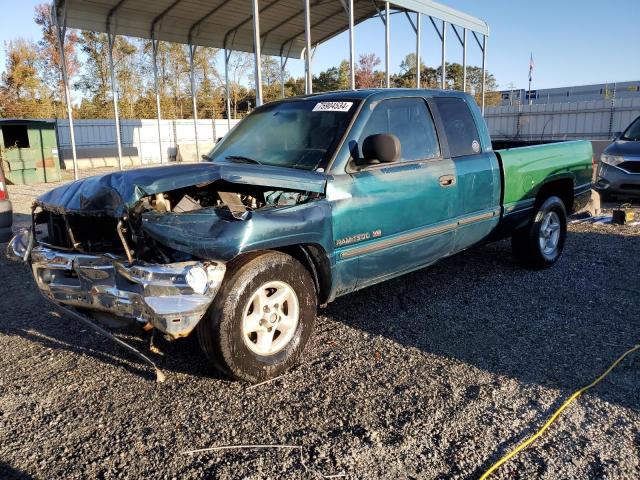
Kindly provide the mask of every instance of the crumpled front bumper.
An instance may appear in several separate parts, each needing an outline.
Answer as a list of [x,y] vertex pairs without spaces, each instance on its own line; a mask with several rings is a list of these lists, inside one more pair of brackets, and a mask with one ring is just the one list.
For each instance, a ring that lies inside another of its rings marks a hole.
[[[221,263],[192,261],[160,265],[140,262],[130,265],[126,259],[110,254],[89,254],[72,251],[63,251],[43,245],[33,245],[33,241],[28,232],[24,232],[11,240],[6,253],[12,260],[29,262],[38,287],[44,295],[59,304],[108,313],[144,323],[149,322],[172,339],[188,335],[202,318],[217,293],[225,273],[225,265]],[[194,268],[201,269],[206,273],[206,287],[203,293],[196,292],[187,282],[187,273]]]

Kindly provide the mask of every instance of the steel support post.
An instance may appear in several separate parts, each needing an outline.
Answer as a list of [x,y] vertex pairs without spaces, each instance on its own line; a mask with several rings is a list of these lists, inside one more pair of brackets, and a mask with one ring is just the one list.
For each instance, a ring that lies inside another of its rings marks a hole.
[[355,78],[355,54],[354,31],[354,0],[349,0],[348,6],[349,24],[349,38],[350,60],[350,87],[353,91],[356,89]]
[[444,89],[446,88],[446,42],[447,24],[444,20],[442,23],[442,41],[441,64],[441,88]]
[[115,36],[108,32],[108,57],[110,73],[113,105],[116,135],[116,139],[119,170],[122,170],[122,153],[121,134],[118,101],[118,96],[115,77],[115,72],[113,58],[113,51],[115,40]]
[[466,92],[467,84],[467,30],[465,27],[463,30],[463,92]]
[[385,71],[386,87],[390,88],[391,84],[390,79],[390,6],[389,2],[385,2]]
[[229,51],[225,48],[224,52],[225,62],[224,64],[225,66],[224,70],[225,74],[225,86],[226,106],[227,116],[228,132],[231,128],[231,95],[230,88],[228,67],[231,51]]
[[313,94],[311,61],[312,56],[311,47],[311,28],[310,5],[310,0],[304,0],[305,30],[305,54],[306,58],[305,69],[306,70],[305,75],[306,80],[305,83],[305,94]]
[[158,76],[157,59],[157,55],[158,51],[159,41],[155,39],[155,34],[152,38],[152,49],[154,81],[154,85],[156,97],[156,105],[157,125],[158,143],[160,159],[160,164],[164,163],[162,143],[161,128],[161,111],[160,94]]
[[64,49],[64,45],[66,33],[66,7],[65,9],[64,18],[62,27],[59,23],[56,17],[56,26],[60,55],[60,59],[64,92],[67,111],[69,124],[74,174],[74,179],[78,180],[78,173],[77,152],[76,147],[71,100],[66,62],[66,58]]
[[[194,58],[196,51],[197,46],[193,45],[189,45],[190,80],[191,86],[191,92],[193,113],[194,133],[195,137],[196,157],[196,161],[199,162],[201,161],[199,146],[198,130],[197,125],[198,118],[197,111],[196,84],[195,79],[194,62]],[[215,137],[214,140],[215,143]]]
[[256,96],[256,107],[263,105],[262,84],[261,59],[260,25],[259,22],[259,5],[258,0],[252,0],[253,12],[253,29],[254,51],[254,76]]
[[481,107],[482,113],[484,116],[485,108],[485,99],[486,77],[486,64],[487,42],[487,36],[483,34],[482,51],[483,55],[482,60],[482,76],[481,99]]
[[284,57],[280,56],[280,63],[281,91],[281,98],[285,99],[285,66]]
[[421,88],[421,14],[417,11],[416,24],[416,88]]
[[113,105],[114,113],[116,136],[118,163],[119,170],[123,170],[122,163],[122,154],[121,133],[117,90],[116,85],[115,72],[113,58],[113,51],[115,40],[115,36],[109,32],[108,34],[108,57],[110,73]]

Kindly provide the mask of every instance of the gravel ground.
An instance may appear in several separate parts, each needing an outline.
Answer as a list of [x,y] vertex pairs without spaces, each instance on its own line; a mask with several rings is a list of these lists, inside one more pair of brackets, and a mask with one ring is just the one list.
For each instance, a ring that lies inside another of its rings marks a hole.
[[[167,376],[165,384],[156,384],[148,367],[109,341],[97,336],[72,319],[61,317],[41,300],[25,267],[1,259],[0,380],[0,478],[319,478],[343,473],[348,478],[475,478],[523,438],[533,433],[573,390],[589,382],[640,337],[638,302],[640,295],[640,228],[583,223],[571,225],[564,257],[550,270],[533,272],[515,266],[506,241],[469,251],[431,267],[339,299],[320,312],[316,333],[301,363],[285,376],[256,388],[221,378],[208,368],[193,338],[160,345],[166,355],[157,359]],[[569,408],[547,434],[499,471],[496,478],[640,478],[640,353],[629,358],[602,383]],[[236,444],[282,444],[303,446],[301,450],[230,450],[189,455],[184,450]],[[25,221],[31,197],[45,187],[10,187],[19,225]],[[132,330],[117,334],[146,352],[148,334]]]

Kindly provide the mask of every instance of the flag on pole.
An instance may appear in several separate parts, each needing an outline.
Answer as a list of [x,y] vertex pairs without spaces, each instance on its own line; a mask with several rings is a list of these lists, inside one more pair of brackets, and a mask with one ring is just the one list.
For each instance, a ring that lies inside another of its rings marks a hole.
[[532,74],[534,67],[534,61],[532,53],[531,54],[530,58],[529,71],[529,82],[533,81],[532,80]]

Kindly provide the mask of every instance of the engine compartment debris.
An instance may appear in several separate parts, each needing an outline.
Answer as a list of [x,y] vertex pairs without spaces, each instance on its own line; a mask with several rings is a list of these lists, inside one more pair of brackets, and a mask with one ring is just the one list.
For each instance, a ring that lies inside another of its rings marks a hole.
[[241,185],[220,180],[211,182],[206,182],[144,196],[130,208],[128,213],[120,218],[104,213],[98,215],[92,214],[71,212],[39,205],[34,211],[33,219],[37,242],[52,247],[87,253],[109,253],[126,256],[129,262],[142,261],[168,263],[193,259],[194,255],[166,246],[156,238],[151,238],[144,229],[143,220],[146,214],[179,216],[197,213],[209,216],[211,224],[220,217],[236,221],[248,220],[250,212],[295,206],[320,197],[319,193],[289,190],[275,190],[269,186]]

